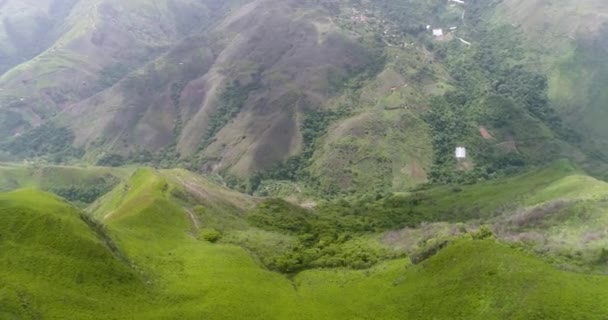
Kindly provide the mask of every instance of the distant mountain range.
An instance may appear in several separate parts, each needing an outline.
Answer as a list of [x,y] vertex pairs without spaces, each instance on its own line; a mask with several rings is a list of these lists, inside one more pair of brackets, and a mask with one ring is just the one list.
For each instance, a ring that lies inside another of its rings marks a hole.
[[[25,1],[5,0],[0,2],[0,130],[4,160],[41,158],[51,162],[112,164],[139,163],[165,167],[183,166],[196,171],[217,174],[226,184],[252,192],[275,194],[301,188],[327,194],[401,190],[428,182],[477,181],[503,175],[556,158],[568,157],[601,178],[605,173],[606,99],[602,84],[608,79],[606,5],[601,1],[526,1],[520,0],[455,2],[403,0],[348,1],[233,0],[156,0],[152,1],[84,0]],[[457,164],[453,156],[456,145],[467,146],[469,158]],[[441,29],[443,36],[433,36],[432,29]]]

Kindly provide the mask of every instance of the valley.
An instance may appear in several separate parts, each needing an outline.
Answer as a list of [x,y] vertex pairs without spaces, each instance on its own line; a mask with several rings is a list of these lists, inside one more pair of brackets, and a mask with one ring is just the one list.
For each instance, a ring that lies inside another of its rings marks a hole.
[[[114,169],[49,167],[44,174],[23,174],[23,166],[2,167],[2,175],[22,176],[21,183],[38,183],[56,176],[55,172],[73,171],[73,183],[90,176],[113,174],[122,180],[111,191],[80,211],[53,195],[25,188],[0,195],[2,247],[0,270],[2,318],[97,319],[123,318],[127,314],[139,319],[176,319],[204,317],[228,319],[248,318],[271,319],[351,319],[355,318],[418,319],[430,316],[441,319],[475,319],[553,317],[600,319],[606,307],[605,277],[591,274],[605,272],[602,262],[606,238],[592,236],[603,224],[608,185],[583,175],[566,163],[559,164],[486,186],[463,187],[461,191],[446,189],[429,190],[410,195],[395,195],[387,199],[329,203],[301,216],[293,210],[274,210],[290,204],[241,195],[186,171],[139,169],[126,176]],[[415,221],[422,218],[437,222],[419,225]],[[497,195],[492,188],[515,190]],[[427,211],[441,213],[435,217],[418,213]],[[201,225],[194,224],[188,214],[194,215]],[[583,206],[589,217],[580,216]],[[443,203],[452,205],[442,209]]]
[[605,319],[608,309],[608,166],[605,95],[608,7],[601,0],[226,0],[0,0],[0,319],[592,319]]

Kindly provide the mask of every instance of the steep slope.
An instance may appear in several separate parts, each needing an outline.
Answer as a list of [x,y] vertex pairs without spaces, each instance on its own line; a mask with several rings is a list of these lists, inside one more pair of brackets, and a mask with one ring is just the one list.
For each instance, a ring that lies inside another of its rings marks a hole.
[[[111,220],[107,227],[146,280],[144,285],[139,276],[112,256],[72,210],[51,197],[30,190],[2,195],[2,262],[0,266],[0,302],[2,316],[8,318],[91,319],[123,318],[130,315],[142,319],[193,318],[207,317],[229,319],[247,318],[256,319],[350,319],[357,317],[392,319],[416,319],[431,316],[438,319],[528,319],[532,317],[553,318],[600,319],[606,311],[606,278],[559,271],[528,255],[490,240],[478,241],[462,240],[415,267],[404,260],[387,261],[367,271],[331,270],[311,270],[299,274],[291,280],[260,268],[238,247],[195,240],[187,235],[187,221],[176,214],[180,210],[159,197],[152,206],[144,205],[134,214]],[[29,224],[17,234],[11,230],[13,223],[21,224],[22,220],[46,222]],[[162,217],[163,223],[148,223]],[[40,203],[45,205],[45,213],[39,208]]]
[[[89,162],[117,153],[133,161],[151,161],[168,167],[184,161],[192,169],[217,172],[244,178],[313,148],[302,124],[312,111],[330,111],[341,105],[357,108],[352,102],[352,90],[379,70],[384,60],[383,44],[377,36],[381,25],[374,25],[371,32],[353,22],[348,2],[322,2],[318,4],[268,0],[244,3],[231,12],[226,11],[230,4],[214,8],[210,17],[205,10],[213,3],[205,3],[187,10],[205,17],[180,17],[186,4],[169,0],[166,5],[146,6],[134,2],[127,7],[108,1],[89,7],[83,2],[78,3],[65,23],[71,28],[53,49],[3,75],[5,135],[16,135],[14,142],[4,148],[19,157],[52,155],[59,161],[79,158],[86,149]],[[407,186],[425,181],[424,165],[430,157],[428,153],[411,165],[415,178],[397,179],[396,186]],[[160,24],[178,29],[160,31],[149,27],[146,19],[159,16],[168,19]],[[407,155],[393,166],[395,172],[406,170],[411,155]],[[28,127],[47,122],[49,118],[51,122],[21,135]],[[141,15],[142,19],[126,19],[127,12]],[[75,82],[85,70],[88,78],[80,84]],[[393,85],[391,78],[379,81],[384,87]],[[40,92],[40,100],[21,92]],[[178,28],[178,23],[191,23],[192,29]],[[386,180],[386,171],[370,178]],[[29,149],[21,146],[43,140]],[[32,73],[33,82],[21,78]],[[390,123],[397,130],[405,124]],[[400,140],[400,133],[395,132],[393,141]],[[385,157],[373,155],[374,162]],[[129,55],[123,53],[129,43]],[[86,56],[86,61],[74,58]],[[58,45],[67,42],[69,47]]]
[[[100,226],[91,221],[81,218],[78,212],[60,199],[51,195],[31,190],[20,190],[0,195],[0,316],[4,319],[33,319],[37,318],[62,319],[70,319],[100,318],[105,316],[116,317],[138,308],[137,303],[145,303],[146,288],[138,273],[133,270],[126,260],[122,263],[119,258],[120,252],[110,250],[106,239],[99,237],[103,232]],[[96,232],[93,228],[100,228]]]
[[[601,2],[549,1],[469,1],[464,5],[457,2],[405,0],[348,1],[344,0],[310,2],[269,0],[219,2],[208,0],[103,1],[49,2],[49,10],[37,14],[54,16],[48,40],[34,41],[45,49],[33,48],[35,57],[11,68],[0,77],[0,120],[2,159],[44,158],[55,163],[87,162],[102,165],[141,163],[166,168],[180,166],[221,176],[228,185],[250,193],[286,195],[304,199],[309,195],[371,194],[408,189],[426,183],[470,183],[502,177],[566,156],[600,178],[607,169],[603,145],[603,95],[601,89],[605,51],[602,25],[606,8]],[[10,11],[35,12],[31,6],[8,0],[2,3]],[[453,150],[459,145],[467,147],[467,160],[456,161]],[[442,29],[443,36],[433,36],[432,29]],[[12,48],[17,45],[12,40],[3,42]],[[24,21],[39,21],[27,15]]]
[[[527,46],[540,53],[544,72],[548,75],[548,91],[552,104],[569,124],[583,135],[579,144],[588,149],[595,149],[590,160],[589,169],[603,175],[606,168],[598,164],[606,161],[605,142],[608,134],[603,123],[607,114],[606,99],[602,84],[607,76],[606,63],[608,48],[606,24],[608,20],[606,3],[602,1],[528,1],[510,0],[501,3],[494,17],[496,20],[514,24],[524,32],[528,41]],[[541,11],[545,14],[535,14]]]
[[[189,159],[191,168],[208,171],[229,171],[232,175],[243,176],[272,165],[298,153],[302,146],[299,122],[304,112],[320,108],[327,108],[326,101],[340,92],[342,82],[366,71],[377,58],[358,38],[341,30],[331,19],[331,12],[321,6],[299,4],[295,1],[273,1],[265,0],[241,6],[216,26],[201,36],[189,37],[166,54],[131,75],[110,89],[70,107],[61,118],[68,122],[77,137],[75,143],[89,149],[100,145],[114,152],[157,152],[173,161]],[[95,118],[95,126],[83,125]]]
[[122,180],[127,178],[132,170],[128,169],[93,167],[46,166],[6,164],[0,164],[0,191],[4,192],[11,191],[22,188],[35,188],[55,194],[66,199],[76,205],[84,207],[90,204],[103,195],[111,190]]
[[[384,258],[358,270],[343,268],[310,268],[287,276],[264,268],[261,255],[282,246],[290,246],[294,236],[306,242],[313,240],[315,228],[341,228],[360,225],[356,219],[367,218],[365,233],[351,232],[349,259],[357,258],[364,243],[371,243],[376,235],[369,227],[384,230],[411,223],[402,219],[426,221],[467,221],[474,218],[490,223],[496,218],[497,237],[505,240],[543,225],[548,226],[546,244],[576,246],[587,228],[605,228],[605,198],[608,193],[607,184],[585,176],[565,161],[515,177],[473,186],[443,187],[376,200],[375,204],[339,202],[314,212],[292,206],[273,205],[270,201],[252,211],[259,200],[227,189],[183,170],[138,169],[113,190],[90,207],[88,215],[82,214],[55,196],[31,190],[20,190],[0,195],[0,314],[3,318],[100,319],[134,317],[141,319],[221,318],[226,319],[351,319],[355,318],[416,319],[430,317],[438,319],[601,319],[608,310],[608,279],[604,276],[563,271],[522,250],[520,245],[504,245],[491,237],[481,241],[478,232],[457,235],[452,227],[450,244],[414,265],[407,259]],[[297,226],[301,219],[314,219],[317,215],[328,219],[337,218],[337,224],[322,220],[306,229],[307,236],[290,233],[282,226]],[[270,221],[275,230],[265,232],[252,226],[262,213],[261,208],[278,218]],[[409,233],[419,243],[433,243],[431,225],[423,225]],[[319,239],[324,249],[335,250],[331,238],[343,238],[345,234],[329,232]],[[541,214],[526,209],[546,205],[556,201],[566,202],[565,206],[546,210]],[[590,252],[605,245],[600,237],[585,242]],[[209,228],[220,230],[218,237],[208,237]],[[600,210],[583,215],[575,208]],[[309,249],[301,258],[312,257],[317,249]],[[256,251],[255,243],[260,242],[266,251]],[[474,221],[455,228],[470,228]],[[244,242],[234,241],[239,234]],[[293,254],[301,248],[291,247]]]
[[[91,96],[118,81],[130,71],[155,58],[168,47],[192,32],[198,31],[214,21],[214,14],[222,14],[221,5],[201,3],[196,1],[133,1],[125,2],[108,0],[104,1],[85,0],[77,1],[49,1],[50,10],[56,10],[57,5],[63,8],[63,17],[56,17],[57,23],[61,26],[54,40],[49,42],[47,47],[38,50],[36,58],[24,61],[0,76],[0,100],[3,106],[2,120],[9,122],[5,134],[13,134],[21,132],[29,126],[38,124],[52,117],[67,106]],[[10,1],[4,4],[10,13],[11,8],[24,6],[17,1]],[[45,41],[36,41],[36,45],[44,45]],[[65,5],[72,2],[72,6]]]
[[0,27],[0,74],[21,63],[29,60],[45,50],[61,36],[64,20],[72,9],[79,0],[20,1],[7,0],[0,2],[0,19],[2,23]]
[[[373,204],[363,202],[354,204],[349,209],[355,214],[359,209],[369,213],[376,223],[395,230],[384,232],[383,243],[412,253],[432,243],[442,241],[471,230],[478,230],[481,224],[489,227],[495,234],[497,239],[534,251],[560,267],[579,271],[604,273],[608,270],[605,263],[605,249],[608,245],[604,236],[608,227],[606,200],[608,196],[608,184],[588,176],[564,160],[550,166],[507,178],[470,185],[436,187],[407,194],[396,194]],[[409,227],[399,229],[403,224]]]

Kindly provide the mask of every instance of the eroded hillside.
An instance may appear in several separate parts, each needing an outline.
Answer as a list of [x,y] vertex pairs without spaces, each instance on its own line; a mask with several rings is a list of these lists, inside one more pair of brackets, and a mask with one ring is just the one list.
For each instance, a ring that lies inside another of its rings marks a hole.
[[[183,166],[195,171],[213,173],[226,184],[251,193],[283,195],[366,193],[403,190],[426,183],[473,182],[499,177],[561,157],[569,157],[600,178],[604,174],[602,90],[603,5],[599,2],[556,4],[552,2],[490,1],[447,2],[441,1],[331,1],[309,2],[269,0],[220,2],[175,0],[155,1],[54,1],[36,9],[26,3],[6,0],[2,4],[6,17],[3,32],[7,71],[0,77],[0,118],[5,159],[41,158],[53,162],[79,162],[113,165],[136,163],[165,167]],[[35,33],[18,37],[6,30],[20,18],[26,30],[50,29],[43,39]],[[456,145],[468,146],[468,159],[458,164],[452,156]],[[32,49],[24,61],[17,59],[18,46]]]

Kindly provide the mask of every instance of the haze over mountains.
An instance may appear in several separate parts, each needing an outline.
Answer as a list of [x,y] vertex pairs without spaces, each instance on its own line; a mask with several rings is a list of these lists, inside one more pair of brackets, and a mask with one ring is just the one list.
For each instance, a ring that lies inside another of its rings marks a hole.
[[[477,88],[467,87],[455,69],[459,58],[480,62],[485,50],[497,50],[492,58],[510,68],[521,65],[541,77],[537,84],[540,98],[547,93],[548,107],[584,140],[570,140],[553,151],[586,164],[604,156],[602,149],[604,100],[600,84],[604,76],[604,5],[598,0],[555,5],[552,1],[451,2],[437,1],[270,1],[52,1],[44,2],[2,1],[0,104],[5,142],[47,125],[32,135],[49,135],[44,130],[60,129],[68,139],[54,144],[68,144],[85,152],[76,152],[77,157],[93,163],[109,155],[136,162],[170,166],[184,164],[191,169],[243,180],[298,156],[306,158],[297,168],[318,179],[324,189],[365,189],[362,181],[373,181],[382,189],[393,190],[426,182],[439,155],[431,140],[438,135],[426,119],[434,98],[448,91],[476,95],[463,101],[468,105],[479,105],[486,96],[505,93],[496,91],[502,80],[483,74],[488,68],[475,75]],[[518,150],[529,158],[538,158],[541,139],[560,140],[546,118],[533,114],[524,127],[525,137],[517,127],[521,122],[497,128],[475,111],[465,125],[471,127],[458,139],[462,144],[479,137],[478,128],[483,127],[506,149]],[[426,26],[445,28],[446,36],[434,40]],[[604,174],[602,165],[590,165],[596,174]],[[517,56],[504,52],[512,42]],[[50,150],[39,150],[34,156],[53,154]],[[25,153],[4,147],[19,158]],[[472,42],[471,49],[457,38]],[[492,111],[493,104],[481,108]]]

